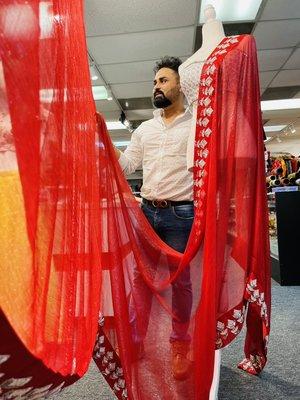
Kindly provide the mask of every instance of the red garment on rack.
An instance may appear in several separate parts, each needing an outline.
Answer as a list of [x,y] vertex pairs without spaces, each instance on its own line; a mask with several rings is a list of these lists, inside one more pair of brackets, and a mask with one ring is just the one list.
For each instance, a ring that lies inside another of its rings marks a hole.
[[[164,244],[154,232],[136,202],[121,170],[103,120],[99,116],[97,130],[87,61],[81,2],[60,0],[24,2],[20,1],[0,2],[1,16],[1,62],[3,70],[0,100],[10,121],[17,155],[18,171],[5,171],[13,174],[13,178],[1,175],[1,195],[6,205],[7,227],[17,218],[16,231],[18,244],[8,241],[2,252],[1,262],[0,305],[7,319],[28,350],[52,370],[63,375],[84,374],[90,360],[96,335],[102,275],[104,279],[103,313],[113,316],[118,348],[128,391],[130,399],[208,399],[213,371],[214,349],[225,346],[234,339],[247,318],[246,358],[240,366],[252,373],[259,373],[265,364],[270,314],[270,278],[263,148],[256,53],[254,39],[250,36],[227,38],[218,46],[206,62],[199,80],[199,101],[194,170],[195,220],[185,253],[181,254]],[[190,356],[193,367],[189,378],[182,382],[175,381],[171,374],[169,337],[173,318],[191,337]],[[187,322],[172,311],[172,285],[181,271],[190,267],[193,296],[191,315]],[[134,339],[144,339],[145,357],[140,359]],[[8,239],[10,231],[3,228],[3,236]],[[140,276],[142,284],[136,286],[136,275]]]

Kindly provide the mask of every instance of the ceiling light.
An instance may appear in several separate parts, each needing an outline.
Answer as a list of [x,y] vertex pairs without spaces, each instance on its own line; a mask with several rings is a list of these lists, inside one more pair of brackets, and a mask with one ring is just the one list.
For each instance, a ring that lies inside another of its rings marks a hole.
[[90,78],[94,81],[98,80],[98,76],[96,75],[94,75]]
[[128,109],[129,105],[128,100],[127,102],[126,100],[125,105]]
[[263,0],[241,0],[237,1],[227,0],[202,0],[201,5],[199,23],[202,24],[205,22],[204,15],[204,10],[207,5],[211,5],[215,8],[216,12],[216,18],[224,22],[249,21],[255,20],[257,14],[260,6]]
[[279,125],[269,126],[264,125],[263,128],[265,132],[276,132],[280,131],[286,127],[286,125]]
[[113,141],[113,144],[117,147],[124,147],[129,145],[130,141]]
[[92,88],[93,96],[94,100],[106,100],[108,97],[107,91],[105,86],[92,86]]
[[107,123],[106,121],[107,129],[110,130],[126,130],[125,126],[119,121],[108,121]]
[[108,101],[112,101],[114,99],[111,97],[112,96],[108,97],[107,98]]
[[294,99],[273,100],[261,101],[261,110],[264,111],[284,110],[289,109],[300,109],[300,99]]

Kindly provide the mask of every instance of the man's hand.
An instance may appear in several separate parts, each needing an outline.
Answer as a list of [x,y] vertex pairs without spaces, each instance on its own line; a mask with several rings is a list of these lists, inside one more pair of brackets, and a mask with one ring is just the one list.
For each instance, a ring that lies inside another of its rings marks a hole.
[[119,150],[114,146],[115,154],[117,159],[119,160],[119,159],[121,155],[121,151]]

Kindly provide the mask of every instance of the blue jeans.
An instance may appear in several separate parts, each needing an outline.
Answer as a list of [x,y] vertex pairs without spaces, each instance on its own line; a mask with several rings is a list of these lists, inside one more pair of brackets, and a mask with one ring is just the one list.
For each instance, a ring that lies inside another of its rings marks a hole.
[[[167,208],[156,208],[151,205],[142,203],[142,210],[155,231],[162,240],[171,247],[182,253],[185,251],[186,246],[193,223],[194,213],[194,208],[193,204],[174,206]],[[190,276],[190,268],[186,267],[176,279],[172,282],[172,311],[175,317],[172,320],[172,332],[170,336],[170,341],[178,340],[185,341],[191,341],[187,331],[188,331],[192,305],[193,300],[192,287]],[[148,321],[144,321],[142,332],[136,335],[134,311],[130,306],[130,321],[133,328],[133,337],[134,341],[141,341],[146,333],[151,306],[151,299],[149,305],[145,304],[144,317]],[[138,271],[135,271],[134,284],[135,290],[143,285],[145,290],[145,285],[142,281],[142,278]],[[147,301],[144,297],[144,302],[147,303]]]

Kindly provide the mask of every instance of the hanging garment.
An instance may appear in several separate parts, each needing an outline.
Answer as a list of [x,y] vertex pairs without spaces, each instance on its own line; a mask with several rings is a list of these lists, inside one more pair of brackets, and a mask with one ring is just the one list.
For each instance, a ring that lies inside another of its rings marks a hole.
[[81,375],[86,371],[91,358],[97,332],[100,301],[101,275],[99,193],[97,166],[98,157],[95,142],[96,123],[94,115],[94,104],[89,83],[90,75],[87,61],[81,2],[53,1],[45,2],[36,0],[29,2],[19,1],[0,1],[0,102],[1,106],[0,191],[1,202],[0,285],[0,307],[10,325],[30,353],[54,372],[64,375]]
[[[60,0],[45,3],[36,0],[29,3],[21,1],[1,2],[1,75],[1,102],[4,106],[5,119],[9,121],[16,151],[17,169],[1,169],[14,177],[9,184],[2,180],[1,195],[6,201],[8,226],[15,225],[17,243],[7,230],[3,238],[7,239],[1,254],[0,306],[11,327],[31,354],[53,371],[64,376],[83,375],[91,358],[96,334],[99,308],[111,317],[128,392],[129,399],[208,399],[213,372],[214,350],[230,343],[236,336],[247,318],[246,358],[239,366],[251,373],[258,374],[265,365],[270,313],[270,278],[263,149],[259,102],[259,90],[255,44],[251,35],[224,39],[207,61],[199,79],[199,103],[195,153],[194,183],[195,217],[188,244],[183,255],[166,245],[151,227],[134,198],[121,170],[103,120],[99,115],[96,124],[86,52],[81,2]],[[172,328],[185,332],[186,355],[191,365],[189,377],[183,381],[173,380],[171,369]],[[174,307],[174,286],[180,291],[183,274],[189,287],[190,310]],[[102,301],[100,305],[100,290],[102,276],[104,280]]]
[[[114,215],[107,210],[109,252],[116,254],[110,272],[114,314],[121,358],[128,387],[129,397],[142,399],[163,398],[208,399],[213,371],[214,349],[223,347],[231,342],[241,330],[244,320],[247,319],[246,357],[239,367],[253,374],[258,374],[266,363],[266,350],[269,332],[270,304],[270,273],[264,167],[263,141],[261,135],[261,114],[259,104],[259,89],[255,43],[253,37],[245,35],[225,39],[215,50],[205,64],[199,83],[198,121],[195,146],[194,188],[195,208],[195,218],[189,241],[184,254],[172,252],[151,233],[129,191],[118,164],[114,158],[114,151],[105,135],[104,121],[99,118],[101,146],[106,159],[105,178],[110,183],[111,195],[115,203]],[[189,341],[189,357],[192,365],[189,379],[179,383],[172,378],[170,355],[172,338],[171,333],[174,323],[181,327]],[[176,312],[174,306],[173,287],[188,267],[192,288],[192,304],[189,316],[183,312]]]

